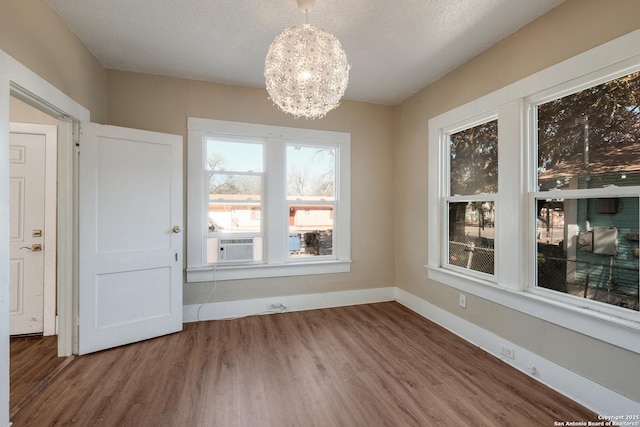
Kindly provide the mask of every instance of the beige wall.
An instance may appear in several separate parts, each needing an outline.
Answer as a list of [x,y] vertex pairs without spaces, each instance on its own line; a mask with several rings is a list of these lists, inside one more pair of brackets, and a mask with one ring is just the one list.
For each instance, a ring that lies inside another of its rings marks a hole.
[[79,103],[90,111],[92,121],[102,123],[106,122],[106,71],[90,52],[70,30],[60,18],[49,6],[45,0],[0,0],[0,48],[5,52]]
[[10,122],[30,123],[56,125],[58,125],[58,120],[55,118],[37,109],[14,97],[10,97]]
[[469,296],[466,311],[457,306],[458,290],[428,280],[424,266],[427,260],[427,167],[427,140],[429,119],[577,54],[636,29],[640,28],[640,0],[568,0],[563,4],[413,96],[395,109],[395,126],[397,130],[395,138],[396,280],[397,286],[546,358],[631,398],[640,402],[640,383],[637,378],[640,355],[601,342],[485,300]]
[[[182,135],[187,144],[187,117],[194,117],[346,132],[351,132],[351,163],[352,259],[351,273],[220,282],[211,301],[220,301],[334,291],[375,288],[394,285],[393,216],[393,151],[392,108],[364,103],[346,102],[321,120],[294,119],[278,110],[267,98],[266,90],[262,89],[223,85],[198,81],[118,71],[107,71],[108,100],[108,124],[144,129]],[[190,304],[205,302],[212,285],[208,283],[189,283],[185,285],[184,304]]]

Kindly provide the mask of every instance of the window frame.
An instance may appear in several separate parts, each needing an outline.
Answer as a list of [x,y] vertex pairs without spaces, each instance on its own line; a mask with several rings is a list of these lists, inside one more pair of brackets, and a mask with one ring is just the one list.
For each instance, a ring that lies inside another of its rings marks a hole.
[[[603,307],[607,304],[584,304],[584,300],[574,301],[565,295],[546,289],[534,289],[536,246],[534,204],[537,190],[537,154],[532,137],[534,124],[531,113],[532,103],[554,98],[619,77],[640,69],[640,29],[566,60],[435,117],[429,120],[428,179],[428,248],[426,269],[428,278],[438,283],[482,298],[614,345],[640,353],[640,313],[631,310]],[[496,234],[496,249],[509,247],[508,251],[496,252],[496,282],[442,267],[444,215],[443,203],[447,152],[443,140],[448,130],[497,109],[499,142],[499,192],[496,204],[496,225],[501,227]],[[621,196],[639,196],[634,188],[618,187],[614,192]],[[544,197],[569,197],[569,190],[560,190],[559,193],[544,192]],[[505,172],[508,164],[512,172]]]
[[[535,229],[535,222],[532,225],[532,234],[529,239],[534,242],[529,249],[529,269],[534,273],[527,285],[526,291],[539,296],[572,305],[581,306],[590,310],[632,321],[640,322],[640,312],[616,306],[617,305],[607,304],[547,289],[543,287],[537,286],[535,274],[537,270],[536,261],[537,257]],[[529,192],[530,206],[535,206],[535,200],[539,198],[573,200],[585,200],[597,198],[604,195],[608,198],[636,198],[640,199],[640,187],[637,186],[633,187],[618,187],[613,192],[605,193],[599,192],[595,194],[583,189],[541,192]],[[535,214],[531,212],[531,217],[535,219]]]
[[[336,217],[340,209],[338,202],[338,197],[340,181],[340,147],[336,144],[324,144],[320,145],[307,142],[287,141],[285,144],[285,163],[288,167],[288,158],[286,154],[287,149],[292,146],[299,146],[309,148],[331,147],[334,151],[334,180],[333,197],[325,200],[307,200],[303,198],[294,198],[294,196],[289,196],[287,188],[285,196],[286,212],[290,212],[292,205],[297,205],[302,206],[307,205],[312,207],[319,206],[329,206],[333,209],[331,217],[334,225],[332,229],[332,239],[334,243],[338,241],[340,231],[339,227],[335,227]],[[292,257],[287,247],[285,250],[285,259],[290,263],[303,263],[308,261],[310,257]],[[311,258],[317,262],[324,259],[328,260],[337,259],[337,255],[332,247],[332,255],[317,255]],[[287,229],[289,229],[289,224],[287,224]],[[287,234],[290,235],[290,229]]]
[[[243,144],[253,144],[260,145],[262,149],[262,171],[258,172],[251,171],[223,170],[218,171],[207,168],[207,155],[202,156],[202,171],[205,182],[203,186],[204,193],[203,197],[208,201],[204,204],[205,211],[203,215],[207,216],[212,200],[214,203],[229,204],[239,201],[233,198],[226,198],[210,199],[209,192],[210,178],[216,175],[245,176],[251,177],[256,176],[261,177],[261,186],[260,199],[243,199],[242,201],[249,205],[248,201],[251,200],[258,203],[261,209],[264,210],[264,198],[266,175],[266,143],[255,138],[224,137],[229,142]],[[234,233],[228,237],[242,238],[245,237],[251,238],[258,237],[264,238],[264,223],[260,218],[260,231],[250,231],[239,233]],[[203,224],[205,236],[214,237],[222,236],[217,232],[209,232],[205,221]],[[207,139],[218,136],[212,133],[206,133],[203,137],[203,148],[206,152]],[[206,248],[206,242],[203,243]]]
[[[470,195],[463,195],[451,194],[451,157],[450,153],[451,135],[498,119],[497,111],[493,110],[464,121],[457,123],[453,126],[448,128],[442,129],[442,137],[440,143],[444,145],[442,149],[447,159],[443,159],[445,166],[444,174],[446,175],[442,182],[443,188],[440,189],[443,195],[440,201],[442,204],[441,210],[443,213],[443,225],[441,228],[442,238],[440,265],[444,268],[466,275],[493,282],[497,281],[496,272],[499,259],[497,240],[494,240],[494,273],[490,274],[449,264],[449,222],[448,207],[449,203],[485,201],[494,202],[494,209],[497,217],[499,213],[498,199],[499,189],[499,181],[498,184],[498,191],[491,193],[482,193]],[[498,222],[495,220],[495,227],[494,231],[497,237],[499,230]],[[499,157],[500,145],[499,139],[497,149]],[[498,171],[498,180],[500,175]]]
[[582,306],[590,310],[640,323],[640,312],[634,311],[616,306],[557,292],[537,286],[536,274],[537,270],[537,263],[536,228],[534,207],[538,198],[585,200],[596,198],[627,198],[631,197],[640,199],[640,186],[606,187],[582,189],[565,189],[539,190],[537,172],[538,157],[537,146],[538,131],[537,126],[537,106],[546,103],[636,72],[640,71],[640,57],[630,65],[627,60],[620,66],[613,64],[598,70],[592,71],[582,76],[542,91],[524,99],[524,104],[528,118],[527,123],[527,142],[530,155],[527,189],[530,209],[527,216],[530,233],[528,239],[532,243],[528,245],[527,260],[530,273],[526,288],[527,292],[568,304]]
[[[187,263],[186,274],[187,282],[195,282],[320,274],[350,272],[350,133],[275,126],[189,117],[188,122],[187,237]],[[206,263],[206,239],[209,234],[206,225],[206,206],[208,195],[205,184],[206,139],[214,134],[240,140],[247,139],[264,141],[264,180],[262,194],[262,212],[263,260],[240,263]],[[334,219],[333,252],[331,256],[306,257],[298,259],[288,257],[288,204],[286,186],[286,146],[293,143],[314,146],[329,146],[335,149],[337,166],[334,202]]]

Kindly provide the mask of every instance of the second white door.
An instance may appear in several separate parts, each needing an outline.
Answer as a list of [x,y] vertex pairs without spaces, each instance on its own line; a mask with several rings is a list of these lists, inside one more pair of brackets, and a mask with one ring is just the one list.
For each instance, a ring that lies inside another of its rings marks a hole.
[[[10,142],[10,313],[10,335],[40,334],[51,335],[55,333],[55,234],[55,170],[56,126],[19,123],[11,123]],[[54,181],[48,184],[47,179]],[[44,214],[48,211],[49,218]]]

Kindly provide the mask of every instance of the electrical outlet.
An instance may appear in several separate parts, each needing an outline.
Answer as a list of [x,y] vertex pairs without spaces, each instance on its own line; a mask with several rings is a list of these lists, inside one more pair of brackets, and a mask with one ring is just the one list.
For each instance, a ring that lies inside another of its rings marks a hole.
[[459,295],[459,306],[463,308],[466,308],[466,295],[461,293]]
[[536,366],[530,363],[528,365],[527,363],[527,368],[528,372],[532,375],[535,375],[537,372]]
[[514,359],[515,357],[515,352],[513,347],[510,347],[503,345],[501,347],[501,354],[509,358]]
[[272,311],[278,311],[283,312],[286,310],[286,306],[284,304],[280,303],[272,303],[268,304],[267,310]]

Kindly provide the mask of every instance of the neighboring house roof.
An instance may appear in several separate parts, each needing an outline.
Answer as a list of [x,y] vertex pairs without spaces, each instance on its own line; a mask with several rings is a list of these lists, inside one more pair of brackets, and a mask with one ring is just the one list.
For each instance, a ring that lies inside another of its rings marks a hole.
[[[214,202],[219,200],[223,200],[243,202],[254,202],[258,203],[262,198],[260,194],[253,195],[237,194],[209,194],[209,202]],[[288,196],[288,200],[295,201],[299,200],[302,201],[329,201],[333,200],[333,196]]]
[[538,179],[545,180],[569,177],[591,175],[598,175],[610,173],[616,173],[640,171],[640,143],[625,146],[604,151],[590,152],[587,165],[585,164],[584,157],[582,153],[560,162],[539,174]]

